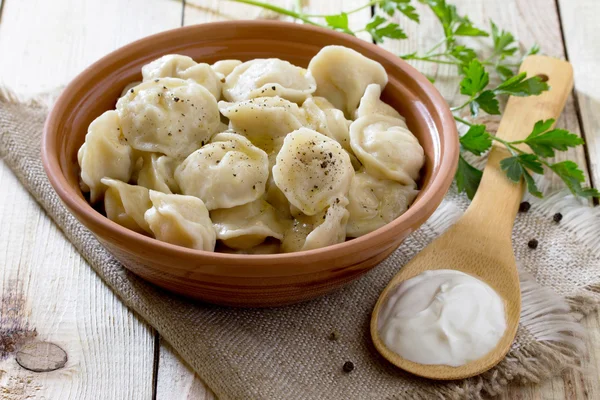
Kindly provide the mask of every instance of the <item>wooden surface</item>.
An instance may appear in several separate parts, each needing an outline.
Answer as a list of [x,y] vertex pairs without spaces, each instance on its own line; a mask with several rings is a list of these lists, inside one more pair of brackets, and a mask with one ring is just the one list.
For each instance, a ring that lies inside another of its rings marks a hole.
[[[214,399],[202,383],[159,338],[152,329],[127,310],[91,270],[20,185],[12,173],[0,161],[0,227],[0,280],[1,284],[0,327],[3,337],[9,332],[26,339],[38,333],[35,339],[54,342],[66,351],[69,358],[64,369],[37,374],[17,366],[14,356],[0,357],[0,398],[10,400],[39,399]],[[145,35],[187,24],[234,18],[254,18],[261,13],[259,9],[231,3],[224,0],[187,0],[186,8],[179,0],[52,0],[0,0],[0,82],[20,93],[32,93],[52,89],[67,82],[86,66],[115,48]],[[600,12],[600,0],[452,0],[459,10],[466,13],[479,25],[492,19],[500,26],[515,33],[526,47],[538,42],[546,54],[570,59],[575,69],[575,96],[570,99],[558,125],[583,134],[586,140],[589,171],[597,188],[600,184],[600,118],[598,112],[600,101],[600,80],[597,71],[600,66],[600,36],[596,20]],[[583,321],[589,332],[589,357],[581,370],[571,371],[540,385],[512,386],[502,399],[600,399],[600,317],[595,313]],[[397,53],[405,53],[432,45],[441,34],[433,18],[424,18],[420,27],[411,22],[402,22],[411,38],[386,47]],[[305,10],[319,14],[351,9],[364,4],[364,0],[303,0]],[[418,68],[438,78],[437,85],[446,98],[454,99],[458,85],[446,77],[454,75],[453,66],[432,67],[416,62]],[[586,153],[581,149],[558,154],[586,165]],[[370,18],[370,10],[366,9],[350,18],[353,24],[361,25]],[[277,0],[270,3],[293,7],[297,0]]]

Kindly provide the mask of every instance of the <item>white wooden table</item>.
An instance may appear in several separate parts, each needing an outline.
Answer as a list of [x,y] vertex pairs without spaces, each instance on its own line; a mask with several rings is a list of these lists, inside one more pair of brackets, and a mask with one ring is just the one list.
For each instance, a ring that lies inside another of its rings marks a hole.
[[[39,399],[213,399],[211,393],[150,326],[126,309],[95,274],[23,188],[8,168],[0,162],[0,296],[0,398],[10,400]],[[32,94],[65,84],[85,67],[112,50],[143,36],[184,25],[239,18],[256,18],[260,9],[219,0],[0,0],[0,82],[19,93]],[[587,148],[559,155],[575,160],[586,169],[593,185],[600,188],[600,34],[597,21],[600,11],[600,0],[448,0],[479,24],[487,24],[491,18],[500,26],[515,33],[527,47],[538,42],[546,54],[570,60],[575,68],[576,90],[559,124],[585,136]],[[596,313],[583,321],[589,331],[589,357],[580,371],[570,371],[544,384],[510,388],[504,399],[600,399],[600,317]],[[64,368],[49,373],[34,373],[18,367],[13,355],[3,355],[2,343],[7,337],[32,334],[34,329],[39,339],[56,343],[67,351],[69,359]],[[407,53],[417,48],[429,48],[441,35],[436,21],[426,17],[417,31],[416,24],[402,21],[411,39],[385,46],[396,53]],[[363,5],[367,0],[304,0],[305,11],[317,14],[334,13]],[[419,69],[438,76],[453,75],[452,66],[433,67],[416,63]],[[457,96],[458,85],[450,83],[437,85],[447,99]],[[352,15],[353,22],[364,23],[371,17],[371,9]],[[295,0],[280,0],[270,2],[292,8]]]

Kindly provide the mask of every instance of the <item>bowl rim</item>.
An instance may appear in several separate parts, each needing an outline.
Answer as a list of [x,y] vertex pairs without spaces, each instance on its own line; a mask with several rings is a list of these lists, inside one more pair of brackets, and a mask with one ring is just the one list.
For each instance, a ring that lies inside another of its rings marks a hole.
[[[435,210],[451,185],[458,163],[459,144],[457,131],[453,116],[445,100],[429,80],[412,66],[397,56],[376,45],[350,35],[320,27],[281,21],[247,20],[235,20],[206,23],[176,28],[147,36],[114,50],[89,66],[76,76],[64,89],[54,104],[45,122],[42,138],[42,162],[51,185],[72,214],[85,225],[91,225],[96,228],[91,230],[98,236],[108,235],[112,238],[118,238],[120,243],[129,243],[136,248],[152,247],[163,255],[177,259],[202,259],[208,262],[246,261],[238,268],[253,267],[266,263],[270,264],[276,261],[288,262],[302,257],[303,263],[333,258],[352,249],[352,253],[365,251],[376,242],[391,243],[397,235],[397,231],[400,226],[421,225]],[[197,30],[210,30],[217,26],[223,26],[237,29],[263,25],[305,31],[316,31],[354,44],[358,47],[365,47],[388,61],[401,67],[419,86],[431,102],[440,119],[440,136],[444,138],[444,151],[440,152],[436,175],[422,196],[403,214],[391,222],[365,235],[337,244],[317,249],[288,253],[266,254],[235,254],[192,249],[160,241],[125,228],[96,211],[91,205],[73,191],[61,169],[59,160],[54,131],[59,123],[59,110],[64,110],[72,91],[88,80],[87,76],[95,70],[101,70],[129,51],[152,42],[156,39],[171,35],[175,32],[193,32]],[[332,267],[324,264],[323,268],[313,269],[310,272],[318,272]],[[96,234],[99,230],[103,234]]]

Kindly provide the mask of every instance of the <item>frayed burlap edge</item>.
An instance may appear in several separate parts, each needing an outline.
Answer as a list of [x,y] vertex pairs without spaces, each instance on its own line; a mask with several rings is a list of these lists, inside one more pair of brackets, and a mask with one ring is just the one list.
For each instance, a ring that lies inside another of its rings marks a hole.
[[[554,376],[567,368],[578,367],[583,355],[583,330],[576,320],[598,309],[600,301],[600,283],[579,290],[577,294],[562,301],[556,301],[557,296],[549,289],[540,286],[531,278],[521,272],[521,281],[523,288],[523,311],[521,323],[525,329],[520,329],[518,334],[533,335],[537,341],[532,341],[526,346],[513,348],[502,362],[495,368],[479,376],[459,381],[451,382],[443,388],[434,385],[429,389],[421,387],[410,393],[410,398],[418,399],[445,398],[453,399],[468,398],[478,399],[502,393],[508,384],[519,378],[515,383],[537,383]],[[74,230],[62,224],[42,200],[42,195],[31,188],[17,159],[9,155],[6,151],[10,146],[3,132],[0,132],[0,155],[24,185],[75,246],[90,263],[94,269],[126,304],[141,315],[146,321],[152,321],[153,311],[132,301],[138,296],[134,293],[124,293],[117,290],[83,250],[82,242],[73,236]],[[25,107],[47,110],[54,98],[55,91],[33,99],[24,99],[5,89],[0,88],[0,101]],[[157,327],[160,333],[169,341],[177,348],[181,345],[167,327]],[[548,208],[559,207],[558,203],[562,198],[556,196],[533,205]],[[535,314],[525,321],[528,307]],[[186,360],[194,367],[195,360]],[[579,212],[586,207],[579,204]],[[188,358],[182,352],[183,359]]]

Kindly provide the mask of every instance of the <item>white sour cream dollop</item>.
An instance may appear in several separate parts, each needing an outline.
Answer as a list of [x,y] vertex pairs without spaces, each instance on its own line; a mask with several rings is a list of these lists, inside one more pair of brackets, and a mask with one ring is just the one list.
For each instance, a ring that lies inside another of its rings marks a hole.
[[430,270],[403,282],[394,289],[385,302],[378,322],[379,336],[388,349],[411,361],[422,364],[437,364],[457,367],[480,358],[496,347],[506,328],[506,320],[503,300],[489,285],[476,278],[456,270]]

